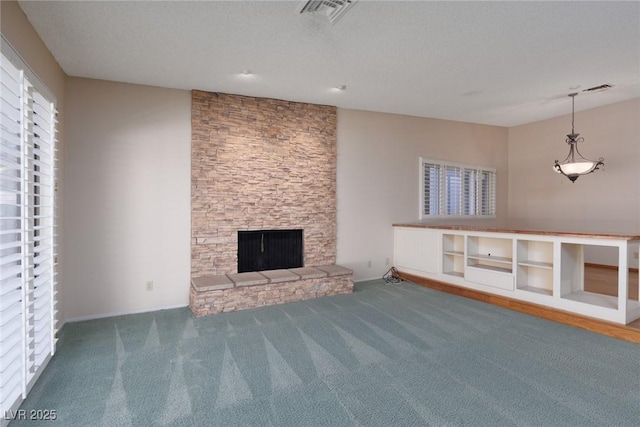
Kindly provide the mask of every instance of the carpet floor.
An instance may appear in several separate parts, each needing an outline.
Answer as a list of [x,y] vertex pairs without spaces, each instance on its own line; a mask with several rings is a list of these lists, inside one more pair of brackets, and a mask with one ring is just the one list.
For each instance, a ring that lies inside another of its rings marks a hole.
[[[639,426],[640,416],[640,349],[638,345],[403,282],[387,285],[380,281],[357,283],[353,294],[196,318],[185,308],[65,324],[57,352],[20,409],[28,410],[55,410],[57,419],[44,425],[85,426],[224,426],[245,425],[268,426],[608,426]],[[28,425],[31,421],[14,420],[10,426]]]

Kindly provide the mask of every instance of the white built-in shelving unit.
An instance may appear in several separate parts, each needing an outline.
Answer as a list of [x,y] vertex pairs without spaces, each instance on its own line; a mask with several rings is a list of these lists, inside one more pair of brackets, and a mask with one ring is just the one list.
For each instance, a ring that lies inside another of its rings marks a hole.
[[[632,254],[638,251],[640,240],[637,236],[598,235],[525,231],[490,231],[459,227],[428,226],[418,225],[394,225],[394,264],[400,271],[443,282],[543,305],[554,308],[622,324],[626,324],[640,317],[640,301],[629,298],[629,265]],[[618,270],[617,297],[585,290],[585,248],[607,249],[617,251],[617,266],[610,267]]]

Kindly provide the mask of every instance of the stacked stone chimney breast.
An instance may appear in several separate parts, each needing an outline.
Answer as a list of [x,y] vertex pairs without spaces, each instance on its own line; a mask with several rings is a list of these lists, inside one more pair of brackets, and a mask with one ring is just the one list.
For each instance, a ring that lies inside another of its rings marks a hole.
[[304,266],[335,265],[336,251],[336,107],[200,91],[192,91],[192,205],[191,278],[237,273],[237,231],[242,230],[285,229],[304,229]]

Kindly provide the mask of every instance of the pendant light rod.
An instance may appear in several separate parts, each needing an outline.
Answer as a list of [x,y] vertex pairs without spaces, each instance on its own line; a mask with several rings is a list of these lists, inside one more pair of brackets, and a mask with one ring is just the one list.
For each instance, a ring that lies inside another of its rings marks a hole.
[[575,133],[574,129],[575,111],[575,97],[577,94],[578,93],[574,93],[567,95],[570,96],[572,100],[572,122],[571,130],[572,128],[571,134],[573,134]]

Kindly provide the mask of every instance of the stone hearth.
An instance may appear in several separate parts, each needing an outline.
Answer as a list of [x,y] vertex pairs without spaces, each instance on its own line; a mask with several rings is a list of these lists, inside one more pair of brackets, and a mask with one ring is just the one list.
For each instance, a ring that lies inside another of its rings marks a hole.
[[207,276],[192,279],[190,291],[190,306],[193,313],[198,316],[290,302],[332,295],[351,293],[353,289],[352,270],[336,265],[306,267],[291,269],[271,270],[260,272],[249,272],[223,275]]

